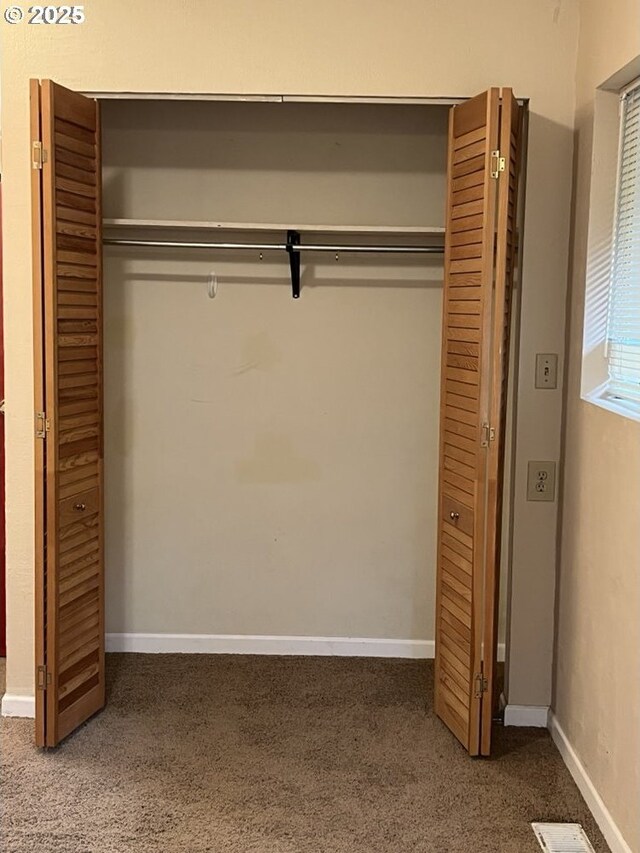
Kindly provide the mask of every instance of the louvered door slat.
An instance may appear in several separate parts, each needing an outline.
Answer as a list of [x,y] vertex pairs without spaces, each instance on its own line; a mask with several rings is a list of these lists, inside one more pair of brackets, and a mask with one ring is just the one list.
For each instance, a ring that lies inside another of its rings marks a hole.
[[45,80],[40,87],[42,143],[47,155],[41,172],[43,303],[44,404],[50,425],[46,441],[46,500],[44,526],[46,533],[46,629],[44,633],[44,654],[49,682],[47,686],[43,745],[54,746],[104,704],[104,634],[102,330],[100,129],[97,103]]

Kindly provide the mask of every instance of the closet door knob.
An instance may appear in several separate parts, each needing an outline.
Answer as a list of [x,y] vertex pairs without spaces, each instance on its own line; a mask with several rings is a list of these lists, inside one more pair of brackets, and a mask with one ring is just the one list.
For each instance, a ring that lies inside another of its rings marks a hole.
[[459,513],[454,511],[451,511],[450,513],[450,517],[453,521],[457,521],[459,518]]
[[74,504],[74,510],[82,512],[86,509],[86,504],[84,503],[78,503]]

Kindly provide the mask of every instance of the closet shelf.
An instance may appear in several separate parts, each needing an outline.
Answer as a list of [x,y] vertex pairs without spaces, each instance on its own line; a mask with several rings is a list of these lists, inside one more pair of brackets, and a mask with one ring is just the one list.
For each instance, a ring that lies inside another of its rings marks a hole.
[[103,222],[104,228],[130,229],[151,229],[179,231],[221,231],[278,232],[293,230],[310,233],[377,234],[387,234],[429,236],[439,236],[444,234],[444,227],[434,226],[349,225],[311,225],[256,223],[244,223],[179,220],[154,220],[123,218],[104,218]]

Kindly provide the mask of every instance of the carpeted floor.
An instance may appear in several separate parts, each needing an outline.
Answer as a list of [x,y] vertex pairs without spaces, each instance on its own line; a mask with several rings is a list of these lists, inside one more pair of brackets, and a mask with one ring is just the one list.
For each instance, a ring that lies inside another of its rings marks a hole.
[[32,746],[33,721],[2,720],[2,850],[9,853],[335,853],[541,853],[528,822],[535,819],[582,822],[598,852],[608,851],[546,730],[496,729],[494,758],[471,760],[425,704],[432,695],[432,662],[363,659],[148,655],[109,655],[108,660],[108,707],[56,750],[43,752]]

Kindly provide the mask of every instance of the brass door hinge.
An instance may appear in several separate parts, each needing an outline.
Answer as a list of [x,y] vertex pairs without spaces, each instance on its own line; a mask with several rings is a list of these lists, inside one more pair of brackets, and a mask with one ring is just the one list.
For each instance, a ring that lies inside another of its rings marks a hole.
[[46,433],[51,429],[50,421],[45,412],[41,411],[42,412],[36,412],[36,431],[35,429],[36,438],[42,439],[46,439]]
[[47,666],[37,666],[37,690],[45,690],[51,683],[51,674],[47,670]]
[[489,423],[482,423],[482,430],[481,447],[488,447],[489,443],[495,440],[495,428],[491,427]]
[[495,150],[491,152],[491,177],[497,179],[500,173],[506,171],[506,157],[502,156],[499,150]]
[[32,141],[32,168],[41,170],[47,158],[46,152],[41,141]]
[[478,698],[488,691],[488,679],[481,673],[479,673],[474,676],[474,694],[476,698]]

